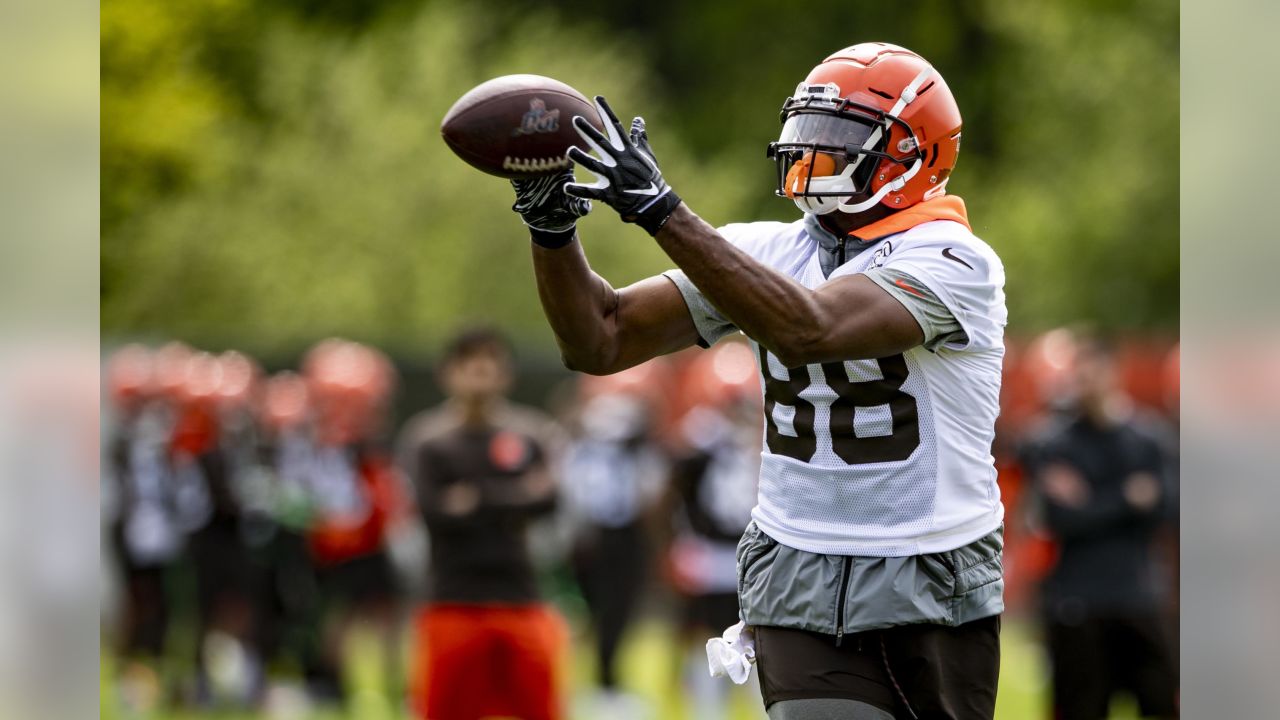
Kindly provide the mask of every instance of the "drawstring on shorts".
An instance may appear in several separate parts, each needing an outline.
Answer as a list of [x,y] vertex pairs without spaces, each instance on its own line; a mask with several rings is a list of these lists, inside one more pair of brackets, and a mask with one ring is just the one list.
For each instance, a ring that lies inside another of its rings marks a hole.
[[887,651],[882,633],[878,635],[882,658],[886,672],[894,689],[913,720],[918,720],[918,716],[914,711],[897,681],[892,672],[887,655]]

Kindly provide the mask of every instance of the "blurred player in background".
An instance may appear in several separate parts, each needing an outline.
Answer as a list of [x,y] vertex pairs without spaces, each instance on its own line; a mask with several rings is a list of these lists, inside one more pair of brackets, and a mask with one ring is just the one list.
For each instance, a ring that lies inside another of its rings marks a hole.
[[[991,449],[998,406],[1006,318],[1003,265],[992,249],[972,234],[963,200],[945,192],[960,146],[960,109],[940,73],[915,52],[879,42],[841,49],[814,68],[783,104],[781,136],[767,150],[778,166],[778,194],[792,200],[805,217],[792,223],[760,222],[712,228],[683,203],[660,172],[642,117],[624,128],[602,97],[596,102],[604,134],[580,116],[573,121],[585,145],[568,150],[569,158],[597,177],[594,183],[575,182],[571,169],[557,176],[514,182],[517,210],[529,228],[540,299],[568,367],[606,375],[694,344],[706,345],[740,329],[752,342],[764,381],[766,434],[758,503],[740,545],[738,570],[741,617],[753,629],[764,700],[773,718],[990,718],[994,712],[999,660],[999,614],[1003,611],[1002,512]],[[575,233],[576,220],[590,209],[589,199],[603,202],[653,237],[680,269],[616,290],[591,270]],[[735,639],[745,659],[751,630]]]
[[1163,428],[1140,414],[1120,388],[1113,348],[1096,338],[1086,337],[1075,342],[1064,411],[1029,444],[1027,465],[1043,501],[1044,523],[1061,548],[1057,563],[1041,588],[1041,600],[1052,668],[1054,717],[1060,720],[1100,720],[1108,716],[1111,698],[1118,690],[1133,693],[1144,717],[1176,717],[1178,682],[1170,650],[1166,616],[1168,577],[1160,577],[1153,555],[1155,534],[1174,514],[1171,446]]
[[[306,537],[317,576],[323,615],[320,662],[312,667],[308,680],[315,695],[341,701],[349,697],[343,659],[349,655],[353,629],[359,624],[370,628],[381,638],[386,678],[397,677],[399,650],[394,643],[396,581],[386,545],[389,528],[405,514],[407,501],[382,434],[389,398],[395,386],[395,373],[390,363],[378,350],[349,341],[333,339],[318,344],[304,359],[303,372],[314,409],[315,424],[309,468],[305,473],[313,508]],[[386,699],[393,697],[394,689],[383,688]]]
[[263,586],[260,601],[264,617],[262,646],[265,660],[272,661],[285,659],[310,679],[314,694],[321,700],[332,700],[335,694],[331,670],[320,639],[321,618],[317,580],[307,544],[306,532],[312,514],[311,474],[315,466],[315,442],[311,403],[306,379],[290,371],[284,371],[267,378],[258,400],[258,452],[273,523],[267,551],[269,557],[267,579]]
[[168,416],[159,400],[155,353],[144,347],[130,344],[114,352],[108,362],[104,379],[115,412],[105,444],[106,456],[103,493],[110,542],[122,576],[124,594],[117,640],[119,654],[131,662],[125,666],[121,683],[126,702],[142,710],[158,701],[161,690],[157,667],[164,654],[171,612],[165,577],[182,550],[183,537],[176,516],[167,456]]
[[572,567],[587,606],[595,636],[597,682],[602,691],[596,699],[601,715],[627,714],[635,702],[620,692],[616,661],[619,648],[641,598],[649,575],[651,513],[662,491],[667,464],[654,435],[662,377],[662,368],[650,363],[605,378],[585,377],[580,384],[575,436],[568,444],[561,467],[563,491],[573,528]]
[[694,705],[693,716],[702,720],[727,717],[727,686],[709,675],[706,664],[705,639],[738,622],[736,545],[751,518],[756,499],[761,450],[759,381],[752,352],[745,343],[727,342],[698,357],[686,370],[681,387],[692,406],[680,423],[680,435],[686,450],[675,461],[664,509],[670,523],[667,563],[669,577],[682,598],[679,624],[685,685]]
[[504,399],[513,381],[512,352],[505,338],[489,330],[474,330],[457,336],[443,355],[439,374],[447,399],[442,405],[416,416],[404,427],[398,445],[399,459],[413,486],[430,538],[430,584],[427,603],[418,613],[411,688],[413,710],[418,717],[434,720],[476,720],[492,716],[542,720],[563,717],[558,685],[560,659],[567,636],[561,617],[541,601],[527,542],[529,523],[555,509],[556,490],[550,469],[552,437],[548,418],[534,410],[514,405]]
[[187,550],[195,576],[197,626],[195,699],[201,705],[253,706],[263,697],[265,671],[257,647],[259,619],[256,602],[262,580],[262,567],[252,557],[245,537],[244,454],[240,444],[247,441],[240,420],[251,391],[255,373],[247,359],[237,355],[220,356],[198,351],[187,358],[181,382],[172,393],[175,415],[170,442],[170,459],[182,526],[188,532]]

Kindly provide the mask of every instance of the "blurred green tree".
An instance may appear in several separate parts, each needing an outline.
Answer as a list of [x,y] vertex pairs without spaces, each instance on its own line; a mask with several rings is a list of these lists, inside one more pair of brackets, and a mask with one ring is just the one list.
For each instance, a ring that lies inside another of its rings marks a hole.
[[[621,114],[645,114],[664,170],[692,207],[713,222],[795,217],[790,203],[772,197],[773,171],[762,150],[778,129],[777,108],[798,80],[828,52],[859,40],[880,39],[913,47],[941,68],[966,114],[965,147],[951,189],[968,200],[975,230],[1006,259],[1012,334],[1083,319],[1105,326],[1169,331],[1177,325],[1178,8],[1157,0],[1032,4],[1003,0],[872,5],[816,0],[801,11],[761,0],[690,4],[659,0],[640,6],[568,0],[534,9],[513,0],[381,0],[353,9],[323,0],[194,0],[181,6],[152,0],[113,0],[103,5],[103,325],[105,333],[175,335],[199,342],[283,354],[326,334],[341,333],[407,353],[428,352],[442,336],[464,321],[494,321],[547,352],[552,340],[537,306],[521,226],[506,210],[512,199],[506,183],[469,170],[438,141],[438,122],[455,97],[489,76],[535,71],[608,96]],[[594,266],[618,285],[659,271],[670,263],[652,243],[601,207],[582,227]]]
[[[215,344],[236,343],[267,352],[282,352],[326,334],[338,333],[408,352],[430,347],[456,326],[469,321],[497,322],[523,341],[550,348],[550,335],[536,303],[523,227],[505,208],[513,201],[508,183],[470,170],[439,141],[438,123],[453,100],[487,77],[525,70],[555,76],[576,86],[626,98],[626,104],[663,113],[640,70],[617,43],[566,43],[555,16],[523,20],[520,43],[487,47],[482,10],[439,3],[407,23],[384,23],[357,37],[342,37],[283,16],[263,35],[262,70],[248,104],[262,109],[263,118],[224,116],[194,153],[216,148],[220,170],[187,191],[153,203],[104,238],[104,252],[127,278],[103,301],[103,321],[107,329],[176,334]],[[636,229],[619,224],[603,210],[584,224],[596,266],[617,283],[633,281],[669,267],[661,252]],[[704,214],[724,221],[735,216],[746,193],[733,185],[733,163],[691,164],[674,135],[655,133],[654,142],[670,172]]]

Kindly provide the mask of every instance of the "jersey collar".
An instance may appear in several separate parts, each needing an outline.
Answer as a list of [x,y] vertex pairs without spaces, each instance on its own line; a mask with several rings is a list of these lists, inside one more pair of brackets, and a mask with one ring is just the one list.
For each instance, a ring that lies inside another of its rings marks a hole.
[[816,215],[806,214],[804,220],[806,231],[817,241],[819,249],[818,260],[824,277],[829,277],[835,268],[852,258],[878,240],[903,232],[923,223],[939,220],[948,220],[960,223],[970,230],[964,201],[958,196],[947,195],[919,203],[847,234],[844,238],[838,237],[823,227]]
[[947,220],[959,223],[971,230],[964,201],[957,195],[943,195],[917,204],[853,231],[847,234],[863,242],[868,243],[903,232],[924,223],[940,220]]

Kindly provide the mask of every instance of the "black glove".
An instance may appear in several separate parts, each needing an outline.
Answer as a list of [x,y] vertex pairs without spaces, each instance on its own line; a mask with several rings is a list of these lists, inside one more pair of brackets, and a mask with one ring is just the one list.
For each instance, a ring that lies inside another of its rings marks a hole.
[[588,214],[591,208],[590,200],[567,196],[562,188],[575,180],[572,167],[558,173],[529,179],[512,180],[511,183],[516,193],[516,201],[512,209],[519,214],[530,230],[532,240],[539,245],[553,249],[567,244],[573,237],[577,219]]
[[618,211],[623,221],[638,224],[653,236],[664,225],[681,201],[663,178],[649,144],[643,118],[637,117],[633,119],[629,135],[625,135],[619,121],[603,97],[596,95],[595,102],[607,135],[603,135],[581,116],[574,116],[573,121],[576,131],[597,155],[598,159],[575,145],[568,150],[569,158],[599,177],[594,184],[570,183],[565,186],[565,192],[576,197],[600,200]]

